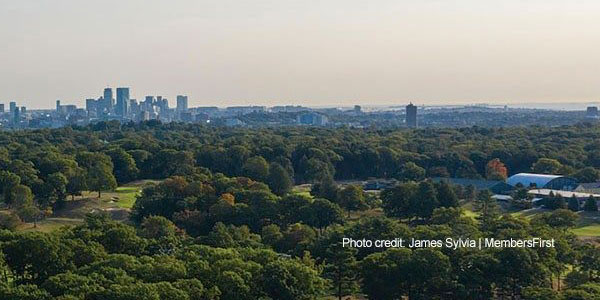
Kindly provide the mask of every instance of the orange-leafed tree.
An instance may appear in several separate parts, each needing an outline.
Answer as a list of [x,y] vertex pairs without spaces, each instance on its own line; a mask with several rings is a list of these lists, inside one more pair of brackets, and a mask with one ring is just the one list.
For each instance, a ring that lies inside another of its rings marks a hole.
[[494,158],[487,163],[486,168],[486,178],[492,180],[505,180],[507,177],[508,171],[505,165],[498,158]]

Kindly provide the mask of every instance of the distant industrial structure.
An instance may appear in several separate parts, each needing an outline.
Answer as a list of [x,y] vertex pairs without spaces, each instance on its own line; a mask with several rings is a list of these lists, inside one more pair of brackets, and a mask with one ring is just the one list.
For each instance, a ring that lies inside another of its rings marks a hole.
[[413,128],[417,128],[418,127],[417,114],[417,106],[416,106],[411,103],[410,104],[406,106],[406,125],[409,127]]

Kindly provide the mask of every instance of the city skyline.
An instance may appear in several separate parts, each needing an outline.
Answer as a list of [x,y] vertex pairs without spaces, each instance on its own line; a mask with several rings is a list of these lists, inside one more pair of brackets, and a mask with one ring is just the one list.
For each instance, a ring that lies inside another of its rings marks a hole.
[[600,59],[595,52],[600,46],[600,29],[595,25],[600,9],[598,1],[471,1],[378,1],[374,3],[335,0],[315,2],[282,1],[179,1],[175,3],[160,1],[79,1],[69,0],[28,2],[0,0],[0,35],[4,43],[0,55],[0,102],[18,101],[30,107],[50,109],[55,98],[82,106],[87,95],[95,94],[99,86],[135,86],[134,97],[163,94],[172,98],[179,94],[190,95],[190,106],[209,105],[274,105],[278,104],[348,106],[355,104],[403,105],[409,102],[428,104],[594,102],[600,98]]

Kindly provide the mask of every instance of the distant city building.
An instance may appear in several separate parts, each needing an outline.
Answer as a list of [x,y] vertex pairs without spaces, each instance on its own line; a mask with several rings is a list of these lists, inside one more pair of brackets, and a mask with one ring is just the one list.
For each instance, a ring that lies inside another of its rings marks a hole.
[[357,113],[361,113],[362,111],[362,107],[359,105],[355,105],[354,108],[354,112]]
[[328,120],[327,116],[319,113],[309,112],[297,115],[297,123],[301,125],[326,126],[328,122]]
[[88,114],[92,113],[96,113],[98,110],[97,105],[98,103],[99,102],[94,99],[86,99],[86,110],[88,113]]
[[588,107],[587,106],[586,117],[591,118],[596,118],[600,117],[599,110],[598,112],[598,107],[592,106]]
[[61,102],[60,100],[56,100],[56,111],[58,114],[61,110]]
[[134,115],[138,115],[140,112],[140,107],[136,99],[130,99],[129,104],[129,114]]
[[0,104],[0,113],[4,113],[5,112],[5,108],[4,104]]
[[118,116],[125,117],[128,115],[128,108],[130,99],[129,88],[123,87],[116,89],[116,103],[115,112]]
[[25,114],[27,111],[26,107],[24,106],[22,106],[20,111],[21,115]]
[[274,112],[295,112],[309,111],[313,110],[307,107],[299,106],[287,105],[285,106],[275,106],[271,108],[271,111]]
[[227,114],[234,115],[242,115],[259,112],[266,112],[266,107],[264,106],[234,106],[230,107],[227,107],[226,110]]
[[176,97],[176,101],[177,105],[176,110],[179,112],[184,112],[188,110],[188,97],[183,95],[179,95]]
[[112,109],[114,105],[114,101],[112,88],[105,88],[103,92],[103,102],[104,110],[105,108],[108,112],[112,111]]
[[14,102],[10,102],[9,105],[9,111],[11,114],[15,114],[14,113],[17,108],[16,102],[12,101]]
[[15,105],[14,109],[12,111],[12,123],[14,124],[18,124],[20,120],[20,113],[19,108]]
[[406,125],[409,127],[415,128],[418,126],[417,119],[417,107],[411,103],[410,104],[406,106]]

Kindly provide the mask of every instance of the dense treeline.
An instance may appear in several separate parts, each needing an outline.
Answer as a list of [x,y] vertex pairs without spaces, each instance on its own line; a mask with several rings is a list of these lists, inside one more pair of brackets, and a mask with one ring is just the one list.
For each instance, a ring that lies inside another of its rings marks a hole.
[[[351,203],[363,203],[348,209],[365,209],[378,202],[369,203],[357,187],[334,187],[337,196],[330,200],[292,193],[281,197],[271,193],[266,185],[243,177],[231,178],[203,171],[185,177],[175,176],[147,187],[137,201],[132,214],[133,226],[113,221],[105,214],[90,214],[83,225],[62,229],[51,234],[1,232],[0,243],[4,259],[1,272],[0,299],[313,299],[332,294],[338,296],[363,293],[371,299],[489,299],[495,297],[522,297],[526,299],[592,299],[600,297],[600,248],[577,240],[567,229],[574,226],[577,216],[569,210],[560,209],[537,216],[530,221],[500,214],[489,193],[481,192],[474,202],[481,216],[476,220],[465,216],[457,205],[455,192],[447,184],[407,183],[383,192],[383,208],[388,217],[364,217],[354,220],[346,218],[340,206],[356,196]],[[489,248],[481,250],[470,248],[403,248],[397,249],[341,247],[343,237],[357,239],[430,239],[494,237],[499,239],[536,237],[555,240],[556,248]],[[402,203],[427,198],[431,204],[414,209]]]
[[53,174],[66,176],[67,182],[78,181],[70,188],[73,193],[80,189],[79,182],[90,183],[89,189],[100,189],[113,186],[112,179],[82,180],[83,171],[111,169],[117,183],[123,183],[139,178],[165,178],[169,176],[191,174],[195,165],[231,176],[245,176],[274,185],[280,176],[270,176],[270,169],[297,183],[317,181],[329,176],[339,179],[365,179],[369,177],[394,177],[400,179],[420,179],[424,177],[445,176],[471,178],[497,178],[496,174],[489,174],[488,164],[496,158],[507,171],[507,175],[529,171],[575,175],[584,181],[597,179],[600,166],[600,147],[598,126],[582,124],[576,126],[552,128],[545,127],[517,128],[480,128],[401,130],[333,129],[293,127],[270,129],[242,129],[179,124],[161,124],[155,121],[121,125],[117,122],[100,123],[83,128],[48,129],[31,131],[0,132],[0,165],[4,171],[19,175],[22,183],[30,187],[36,196],[48,199],[54,191],[42,184],[49,180],[65,181],[61,178],[49,178]]
[[[121,125],[111,122],[83,128],[0,132],[0,198],[19,218],[35,220],[61,207],[70,197],[88,189],[100,193],[132,180],[154,178],[162,181],[144,187],[131,212],[129,224],[116,222],[101,213],[88,215],[84,224],[47,233],[1,232],[0,299],[314,299],[329,295],[342,296],[363,294],[372,299],[488,299],[496,297],[531,299],[600,299],[600,248],[576,238],[570,231],[578,216],[558,200],[554,211],[528,219],[503,215],[489,192],[453,187],[443,182],[434,184],[426,177],[447,176],[499,179],[520,171],[571,174],[596,181],[599,164],[598,127],[587,126],[550,128],[391,130],[387,131],[313,128],[235,129],[151,122]],[[342,247],[343,237],[357,239],[429,239],[494,237],[500,239],[537,237],[556,240],[556,248],[505,248],[497,249],[405,248],[395,249]],[[370,177],[395,177],[402,182],[376,196],[355,185],[338,186],[334,180]],[[459,207],[459,199],[471,201],[478,214],[477,220],[466,216]],[[290,192],[294,183],[313,183],[310,194]],[[3,212],[1,226],[10,229],[9,216]]]

